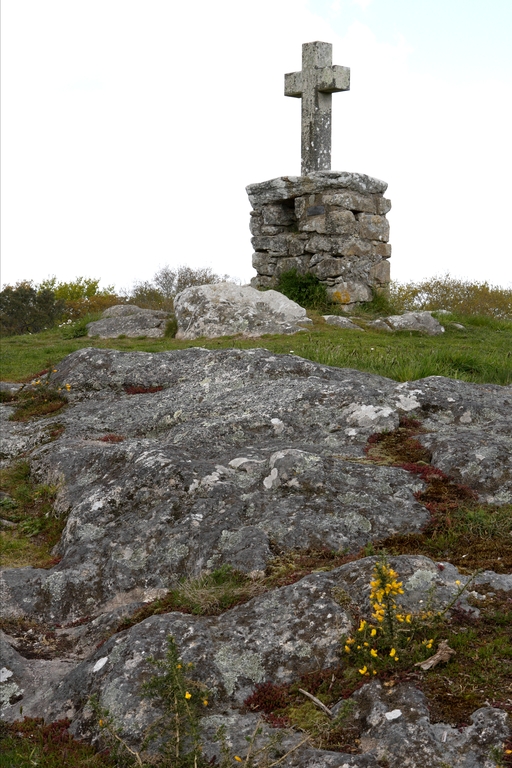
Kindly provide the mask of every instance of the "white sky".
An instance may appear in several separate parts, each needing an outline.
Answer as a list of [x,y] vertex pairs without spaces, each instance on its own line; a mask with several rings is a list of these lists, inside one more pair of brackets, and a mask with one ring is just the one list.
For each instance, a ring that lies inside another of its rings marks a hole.
[[333,170],[362,172],[388,181],[391,210],[392,278],[405,282],[448,272],[454,276],[512,287],[511,187],[512,173],[512,0],[44,0],[2,0],[2,284],[31,279],[37,282],[51,275],[66,281],[86,275],[123,289],[151,277],[161,265],[208,266],[248,282],[252,275],[247,184],[300,173],[300,100],[283,97],[283,73],[301,69],[301,43],[320,40],[333,43],[333,63],[351,68],[351,91],[333,95]]

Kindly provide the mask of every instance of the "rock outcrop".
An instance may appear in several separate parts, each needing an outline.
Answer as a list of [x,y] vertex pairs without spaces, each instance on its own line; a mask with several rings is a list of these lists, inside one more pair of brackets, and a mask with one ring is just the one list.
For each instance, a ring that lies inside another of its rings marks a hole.
[[292,334],[302,330],[313,322],[307,317],[306,310],[277,291],[259,291],[249,286],[238,286],[232,283],[221,283],[209,285],[189,287],[176,296],[174,306],[178,328],[176,339],[195,339],[203,336],[208,338],[239,334],[250,337],[254,337],[272,333]]
[[[8,460],[28,455],[35,478],[60,485],[54,512],[68,517],[56,554],[61,560],[50,569],[24,568],[3,570],[1,583],[3,615],[34,620],[54,627],[64,650],[44,660],[26,658],[15,638],[4,636],[0,687],[1,717],[11,721],[23,713],[53,719],[69,716],[74,734],[95,741],[99,732],[88,701],[93,693],[112,714],[130,744],[139,745],[145,729],[158,713],[141,699],[140,684],[154,672],[147,658],[163,656],[167,635],[174,636],[184,660],[195,664],[194,676],[214,694],[202,723],[207,756],[219,753],[211,735],[223,724],[233,751],[241,750],[258,717],[241,706],[256,684],[264,681],[289,682],[302,674],[335,665],[341,633],[355,630],[348,602],[358,605],[363,616],[370,613],[368,585],[376,557],[367,557],[262,594],[215,617],[174,613],[152,616],[114,635],[121,618],[161,595],[183,578],[228,564],[257,578],[276,554],[304,548],[358,552],[362,546],[392,534],[419,531],[431,517],[416,496],[425,486],[419,476],[399,467],[370,463],[364,449],[371,434],[394,430],[403,416],[421,419],[425,431],[417,437],[433,457],[432,462],[460,479],[484,500],[498,505],[512,500],[512,387],[472,384],[436,377],[401,384],[375,375],[320,365],[294,356],[275,355],[263,349],[211,351],[193,348],[156,354],[83,348],[64,359],[50,378],[56,386],[70,385],[70,406],[57,413],[62,435],[49,442],[52,418],[25,425],[5,420],[4,453]],[[375,680],[352,695],[360,734],[360,755],[297,747],[282,766],[378,766],[385,753],[389,767],[435,768],[443,761],[458,768],[492,767],[488,754],[509,734],[505,711],[485,706],[463,730],[430,720],[426,698],[408,682],[388,690]],[[414,610],[430,588],[435,606],[449,606],[466,577],[447,562],[441,566],[424,557],[404,555],[391,560],[404,582],[403,609]],[[512,592],[512,575],[484,572],[474,582],[475,593]],[[290,749],[300,741],[300,734],[284,729],[282,744]],[[461,608],[476,611],[463,594]],[[0,406],[7,416],[12,406]]]
[[143,337],[158,338],[164,337],[166,324],[171,314],[160,310],[143,309],[135,305],[114,305],[104,311],[100,320],[89,323],[87,327],[89,337],[110,338],[117,338],[122,335],[131,338]]
[[417,311],[413,312],[405,312],[400,315],[395,315],[377,319],[369,322],[359,318],[353,318],[341,317],[337,315],[324,315],[323,318],[328,324],[333,325],[346,330],[363,330],[367,328],[378,330],[391,331],[395,330],[416,331],[430,335],[439,335],[443,333],[445,329],[438,320],[434,317],[430,311]]

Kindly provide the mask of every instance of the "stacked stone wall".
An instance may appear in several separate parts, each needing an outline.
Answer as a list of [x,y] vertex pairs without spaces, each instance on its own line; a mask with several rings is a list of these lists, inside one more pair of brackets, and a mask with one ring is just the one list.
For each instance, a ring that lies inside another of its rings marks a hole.
[[389,259],[391,252],[389,241],[389,223],[385,217],[392,203],[382,195],[388,186],[385,182],[360,174],[320,171],[301,177],[282,177],[246,187],[252,207],[250,226],[254,250],[253,265],[257,273],[251,282],[254,287],[275,287],[281,274],[295,267],[300,274],[313,273],[324,283],[332,299],[347,306],[372,299],[372,289],[385,292],[390,280]]

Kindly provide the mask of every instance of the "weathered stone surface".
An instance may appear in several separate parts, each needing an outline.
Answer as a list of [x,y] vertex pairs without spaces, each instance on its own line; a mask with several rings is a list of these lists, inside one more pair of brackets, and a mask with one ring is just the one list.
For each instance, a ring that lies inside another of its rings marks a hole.
[[359,224],[359,232],[361,237],[365,239],[387,242],[389,238],[389,222],[382,216],[361,213],[356,216]]
[[301,146],[301,172],[305,175],[312,171],[331,169],[331,132],[332,124],[331,107],[332,93],[350,89],[350,71],[348,67],[332,66],[332,44],[316,41],[302,45],[302,71],[285,74],[285,95],[301,99],[302,111]]
[[335,315],[324,315],[323,318],[328,324],[344,329],[362,331],[363,329],[357,325],[348,318],[343,317]]
[[218,283],[220,284],[191,287],[176,296],[174,306],[178,326],[177,339],[192,339],[204,336],[213,337],[236,334],[242,334],[246,336],[258,336],[268,333],[295,333],[311,323],[304,309],[280,293],[273,291],[261,292],[249,286],[240,287],[230,283]]
[[423,331],[430,335],[438,335],[444,332],[444,327],[427,311],[417,311],[413,312],[406,312],[401,315],[386,316],[385,321],[395,330]]
[[448,474],[477,491],[484,502],[502,505],[512,503],[512,436],[508,423],[498,428],[491,438],[485,429],[472,427],[473,417],[470,406],[459,417],[459,426],[453,428],[449,433],[425,435],[421,437],[421,442],[432,452],[434,464]]
[[388,186],[386,182],[370,177],[364,174],[332,171],[319,171],[310,173],[306,176],[283,176],[268,181],[252,184],[246,187],[250,202],[253,206],[281,201],[318,193],[330,189],[345,189],[366,194],[381,194],[385,192]]
[[116,305],[105,310],[100,320],[87,324],[89,338],[95,336],[102,338],[116,338],[121,335],[131,338],[142,336],[154,338],[159,338],[164,336],[166,323],[171,313],[157,310],[142,309],[134,305]]
[[[4,615],[29,617],[56,625],[79,619],[82,623],[57,629],[70,640],[70,652],[46,661],[24,658],[16,648],[16,638],[4,637],[0,682],[1,718],[12,720],[23,714],[53,718],[70,716],[74,733],[94,741],[99,733],[87,700],[94,692],[113,715],[129,743],[138,746],[146,726],[159,714],[141,695],[140,684],[155,672],[147,657],[162,657],[169,633],[175,637],[185,662],[195,663],[194,675],[214,693],[202,724],[208,757],[215,754],[214,732],[221,723],[238,755],[257,718],[239,709],[258,681],[293,681],[299,674],[336,665],[341,632],[354,630],[343,594],[369,616],[369,582],[376,558],[364,558],[329,572],[315,572],[293,585],[271,591],[213,618],[173,613],[154,616],[102,642],[123,615],[160,596],[183,575],[194,575],[227,563],[247,572],[261,571],[276,553],[309,546],[356,551],[364,544],[394,532],[419,531],[430,515],[415,497],[423,482],[400,468],[369,464],[364,451],[370,433],[394,429],[404,413],[422,420],[425,431],[419,437],[434,455],[433,463],[499,504],[511,487],[507,452],[511,435],[512,387],[472,384],[435,377],[401,384],[372,374],[323,366],[294,356],[275,355],[265,350],[207,350],[197,348],[157,354],[81,349],[63,360],[50,380],[56,385],[70,384],[70,405],[57,414],[65,432],[55,441],[45,442],[56,417],[31,423],[32,436],[27,444],[24,425],[13,421],[9,457],[27,454],[37,481],[60,484],[55,512],[69,517],[57,551],[62,560],[50,569],[4,569],[0,588]],[[390,768],[438,768],[441,759],[458,768],[487,768],[487,754],[508,735],[503,711],[487,707],[477,712],[464,730],[430,721],[424,697],[407,683],[388,690],[373,682],[352,696],[361,732],[361,755],[347,755],[300,747],[282,763],[291,768],[334,766],[377,767],[386,751]],[[449,605],[468,577],[448,563],[439,564],[421,556],[401,556],[391,560],[405,586],[400,601],[406,611],[417,610],[426,594],[432,594],[434,609]],[[501,590],[512,593],[512,575],[484,572],[475,579],[470,591],[478,596]],[[286,731],[282,742],[291,748],[302,735]],[[126,394],[129,387],[163,389],[134,395]],[[465,591],[461,598],[462,608],[476,612]],[[124,439],[116,444],[100,440],[111,433]],[[401,715],[390,722],[384,715],[399,708]]]
[[332,301],[344,305],[348,308],[353,306],[358,303],[372,300],[372,293],[370,288],[364,282],[348,281],[338,281],[331,287],[327,287],[327,292]]

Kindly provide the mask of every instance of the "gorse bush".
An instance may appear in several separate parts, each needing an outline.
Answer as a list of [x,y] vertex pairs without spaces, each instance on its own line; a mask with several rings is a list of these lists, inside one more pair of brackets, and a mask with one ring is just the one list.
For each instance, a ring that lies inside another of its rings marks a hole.
[[466,315],[486,315],[496,318],[512,318],[512,290],[490,285],[486,282],[480,283],[456,278],[447,274],[415,282],[402,284],[392,280],[390,287],[389,298],[397,311],[430,310],[443,309],[454,313]]

